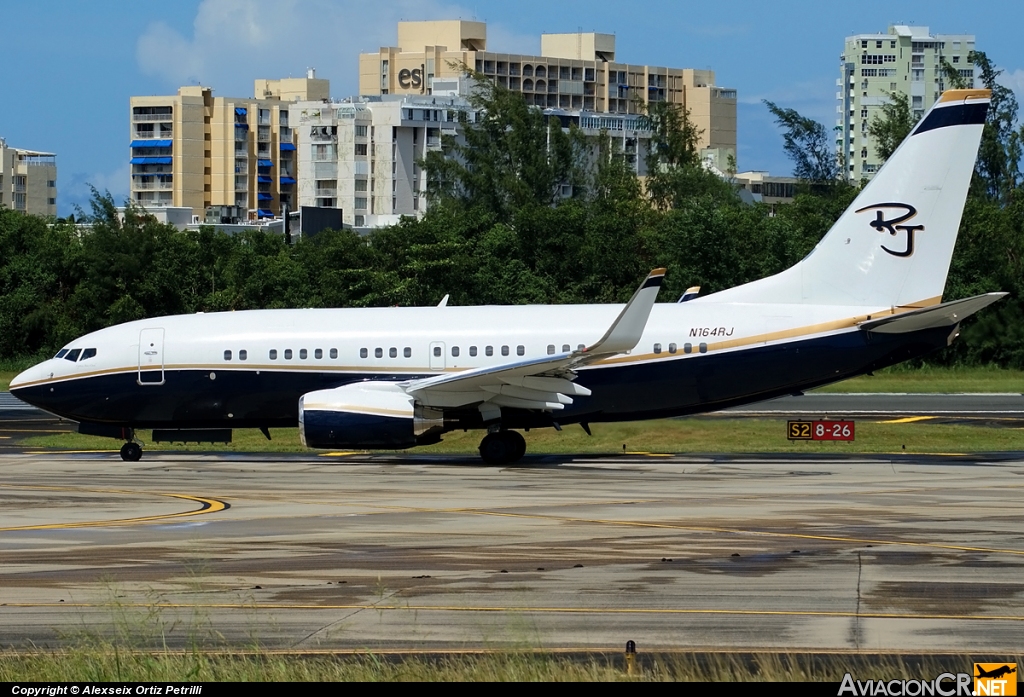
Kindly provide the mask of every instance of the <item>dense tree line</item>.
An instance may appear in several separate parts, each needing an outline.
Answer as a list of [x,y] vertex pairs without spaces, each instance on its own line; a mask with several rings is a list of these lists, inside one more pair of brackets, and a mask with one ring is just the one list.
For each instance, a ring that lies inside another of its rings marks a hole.
[[[657,104],[648,115],[654,134],[649,178],[641,184],[616,138],[587,139],[527,107],[519,95],[493,87],[474,97],[487,111],[479,123],[468,124],[465,145],[445,140],[446,157],[434,153],[423,164],[428,174],[430,205],[427,215],[361,236],[349,230],[329,231],[287,245],[281,236],[256,230],[231,236],[208,229],[181,232],[130,206],[122,219],[110,195],[94,194],[90,211],[78,221],[43,219],[0,208],[0,360],[49,353],[79,335],[114,323],[167,314],[289,307],[342,307],[434,305],[447,293],[452,304],[624,302],[647,271],[659,265],[670,269],[660,299],[673,302],[691,284],[712,292],[778,272],[805,256],[857,194],[858,188],[836,181],[807,183],[790,206],[744,205],[731,184],[704,170],[697,155],[697,134],[684,112]],[[966,211],[947,286],[947,300],[997,289],[1013,293],[966,328],[961,343],[935,360],[1024,366],[1024,203],[1009,136],[997,134],[994,142],[1004,148],[996,183],[981,166]],[[785,127],[808,127],[796,113],[771,105]],[[799,132],[786,142],[800,143]]]

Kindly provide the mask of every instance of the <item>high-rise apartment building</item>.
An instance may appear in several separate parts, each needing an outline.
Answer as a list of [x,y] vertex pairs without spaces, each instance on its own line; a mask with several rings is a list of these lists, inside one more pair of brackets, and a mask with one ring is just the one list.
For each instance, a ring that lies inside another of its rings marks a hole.
[[41,152],[10,147],[4,139],[0,138],[0,206],[31,214],[44,215],[56,215],[56,190],[57,171],[54,153]]
[[881,107],[889,101],[891,92],[907,95],[913,115],[921,117],[947,87],[942,66],[944,59],[973,87],[974,67],[969,56],[975,47],[975,37],[971,35],[931,35],[928,27],[894,25],[884,34],[864,34],[847,37],[841,60],[841,76],[837,81],[837,153],[851,182],[872,177],[882,163],[868,129],[873,120],[882,114]]
[[295,209],[297,174],[296,152],[289,110],[295,100],[324,100],[329,98],[329,81],[316,78],[312,69],[305,78],[255,81],[254,98],[214,97],[210,87],[182,86],[176,95],[132,97],[130,101],[131,200],[144,207],[161,206],[191,207],[198,216],[211,206],[237,213],[236,218],[267,218],[280,214],[282,203]]
[[[430,151],[442,149],[442,136],[454,137],[457,142],[463,142],[463,122],[474,123],[479,113],[461,94],[466,90],[464,77],[436,81],[433,96],[383,95],[351,98],[342,102],[301,102],[291,105],[292,122],[296,131],[299,165],[298,201],[300,205],[343,209],[343,223],[359,228],[396,224],[402,216],[420,217],[425,213],[427,178],[420,164]],[[614,140],[616,154],[632,165],[639,176],[646,176],[646,155],[651,135],[646,120],[636,115],[601,114],[559,109],[544,109],[545,116],[559,119],[564,128],[575,126],[586,136],[604,135]],[[570,188],[561,195],[573,195]]]
[[360,95],[432,95],[434,79],[458,77],[466,66],[505,88],[522,93],[529,104],[540,107],[602,113],[638,114],[651,102],[666,102],[687,108],[701,135],[700,147],[736,152],[736,90],[716,86],[714,71],[658,67],[617,62],[614,35],[594,33],[558,34],[541,35],[541,55],[499,53],[488,50],[484,22],[454,21],[398,22],[398,47],[381,47],[378,52],[360,54]]

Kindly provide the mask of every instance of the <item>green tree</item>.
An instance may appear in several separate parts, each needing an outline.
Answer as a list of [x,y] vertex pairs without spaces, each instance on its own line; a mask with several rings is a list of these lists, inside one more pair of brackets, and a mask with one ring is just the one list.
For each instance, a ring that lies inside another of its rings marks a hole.
[[582,156],[582,141],[573,128],[566,133],[557,119],[546,119],[541,110],[528,106],[522,93],[510,91],[477,75],[470,101],[476,110],[476,121],[463,121],[464,143],[451,136],[443,137],[443,150],[429,152],[423,164],[428,180],[427,194],[431,201],[454,200],[463,205],[476,205],[500,216],[508,216],[516,209],[529,205],[552,205],[561,197],[563,185],[580,185],[578,178]]
[[768,100],[763,101],[775,118],[776,122],[783,131],[784,143],[784,150],[794,164],[794,176],[811,183],[832,185],[837,182],[841,174],[841,164],[836,154],[834,141],[823,125],[808,117],[801,116],[795,109],[780,107]]
[[665,102],[653,102],[645,107],[646,115],[652,134],[646,161],[648,175],[646,184],[647,192],[652,202],[659,208],[678,208],[689,198],[708,196],[721,203],[734,203],[739,201],[734,187],[702,166],[698,148],[702,131],[693,124],[687,109]]
[[891,92],[888,96],[888,100],[881,108],[882,114],[874,117],[867,131],[874,142],[877,153],[883,162],[889,159],[894,152],[910,133],[917,122],[911,110],[908,95],[897,92]]
[[1003,71],[996,68],[984,52],[972,50],[968,59],[979,71],[982,84],[991,91],[991,100],[986,123],[980,144],[976,174],[972,187],[975,193],[986,195],[994,200],[1009,203],[1021,182],[1020,164],[1022,151],[1022,130],[1016,130],[1018,105],[1012,90],[998,83],[998,77]]

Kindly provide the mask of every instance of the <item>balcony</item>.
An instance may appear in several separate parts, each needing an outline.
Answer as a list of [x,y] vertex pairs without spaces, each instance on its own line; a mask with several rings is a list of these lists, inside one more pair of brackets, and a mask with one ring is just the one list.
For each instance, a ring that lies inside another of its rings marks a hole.
[[135,122],[168,122],[173,121],[173,113],[167,113],[165,114],[133,114],[131,119]]
[[132,188],[136,190],[141,190],[148,191],[152,190],[161,191],[169,191],[173,190],[173,181],[167,180],[161,181],[134,181]]
[[337,196],[337,188],[318,188],[315,195],[319,198],[326,197],[333,197]]

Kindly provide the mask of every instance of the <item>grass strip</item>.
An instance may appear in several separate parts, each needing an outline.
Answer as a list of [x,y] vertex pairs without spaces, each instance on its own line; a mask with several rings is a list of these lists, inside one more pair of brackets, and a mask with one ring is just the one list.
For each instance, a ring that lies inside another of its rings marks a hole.
[[245,652],[210,652],[205,650],[146,652],[104,642],[89,647],[30,653],[0,652],[0,682],[98,681],[125,682],[234,681],[241,682],[298,681],[668,681],[742,682],[755,681],[819,681],[840,682],[847,671],[859,680],[932,679],[944,672],[973,672],[972,658],[965,656],[930,655],[750,652],[673,652],[638,654],[633,675],[628,674],[622,652],[564,653],[526,650],[397,654],[379,653],[301,654],[289,655],[260,650]]
[[[579,426],[567,426],[560,432],[545,428],[525,433],[529,454],[607,454],[629,452],[666,453],[957,453],[1010,451],[1024,451],[1024,429],[925,422],[891,423],[862,420],[856,422],[856,440],[852,442],[789,441],[786,437],[786,421],[777,419],[707,417],[636,422],[592,424],[593,437],[589,437]],[[273,440],[267,441],[258,431],[236,429],[232,444],[175,445],[150,443],[151,432],[140,430],[139,435],[148,450],[206,452],[310,452],[299,443],[297,429],[276,429],[272,431]],[[34,436],[19,442],[28,448],[116,451],[120,446],[117,441],[72,433]],[[482,431],[446,433],[443,443],[404,451],[415,454],[476,454]]]

